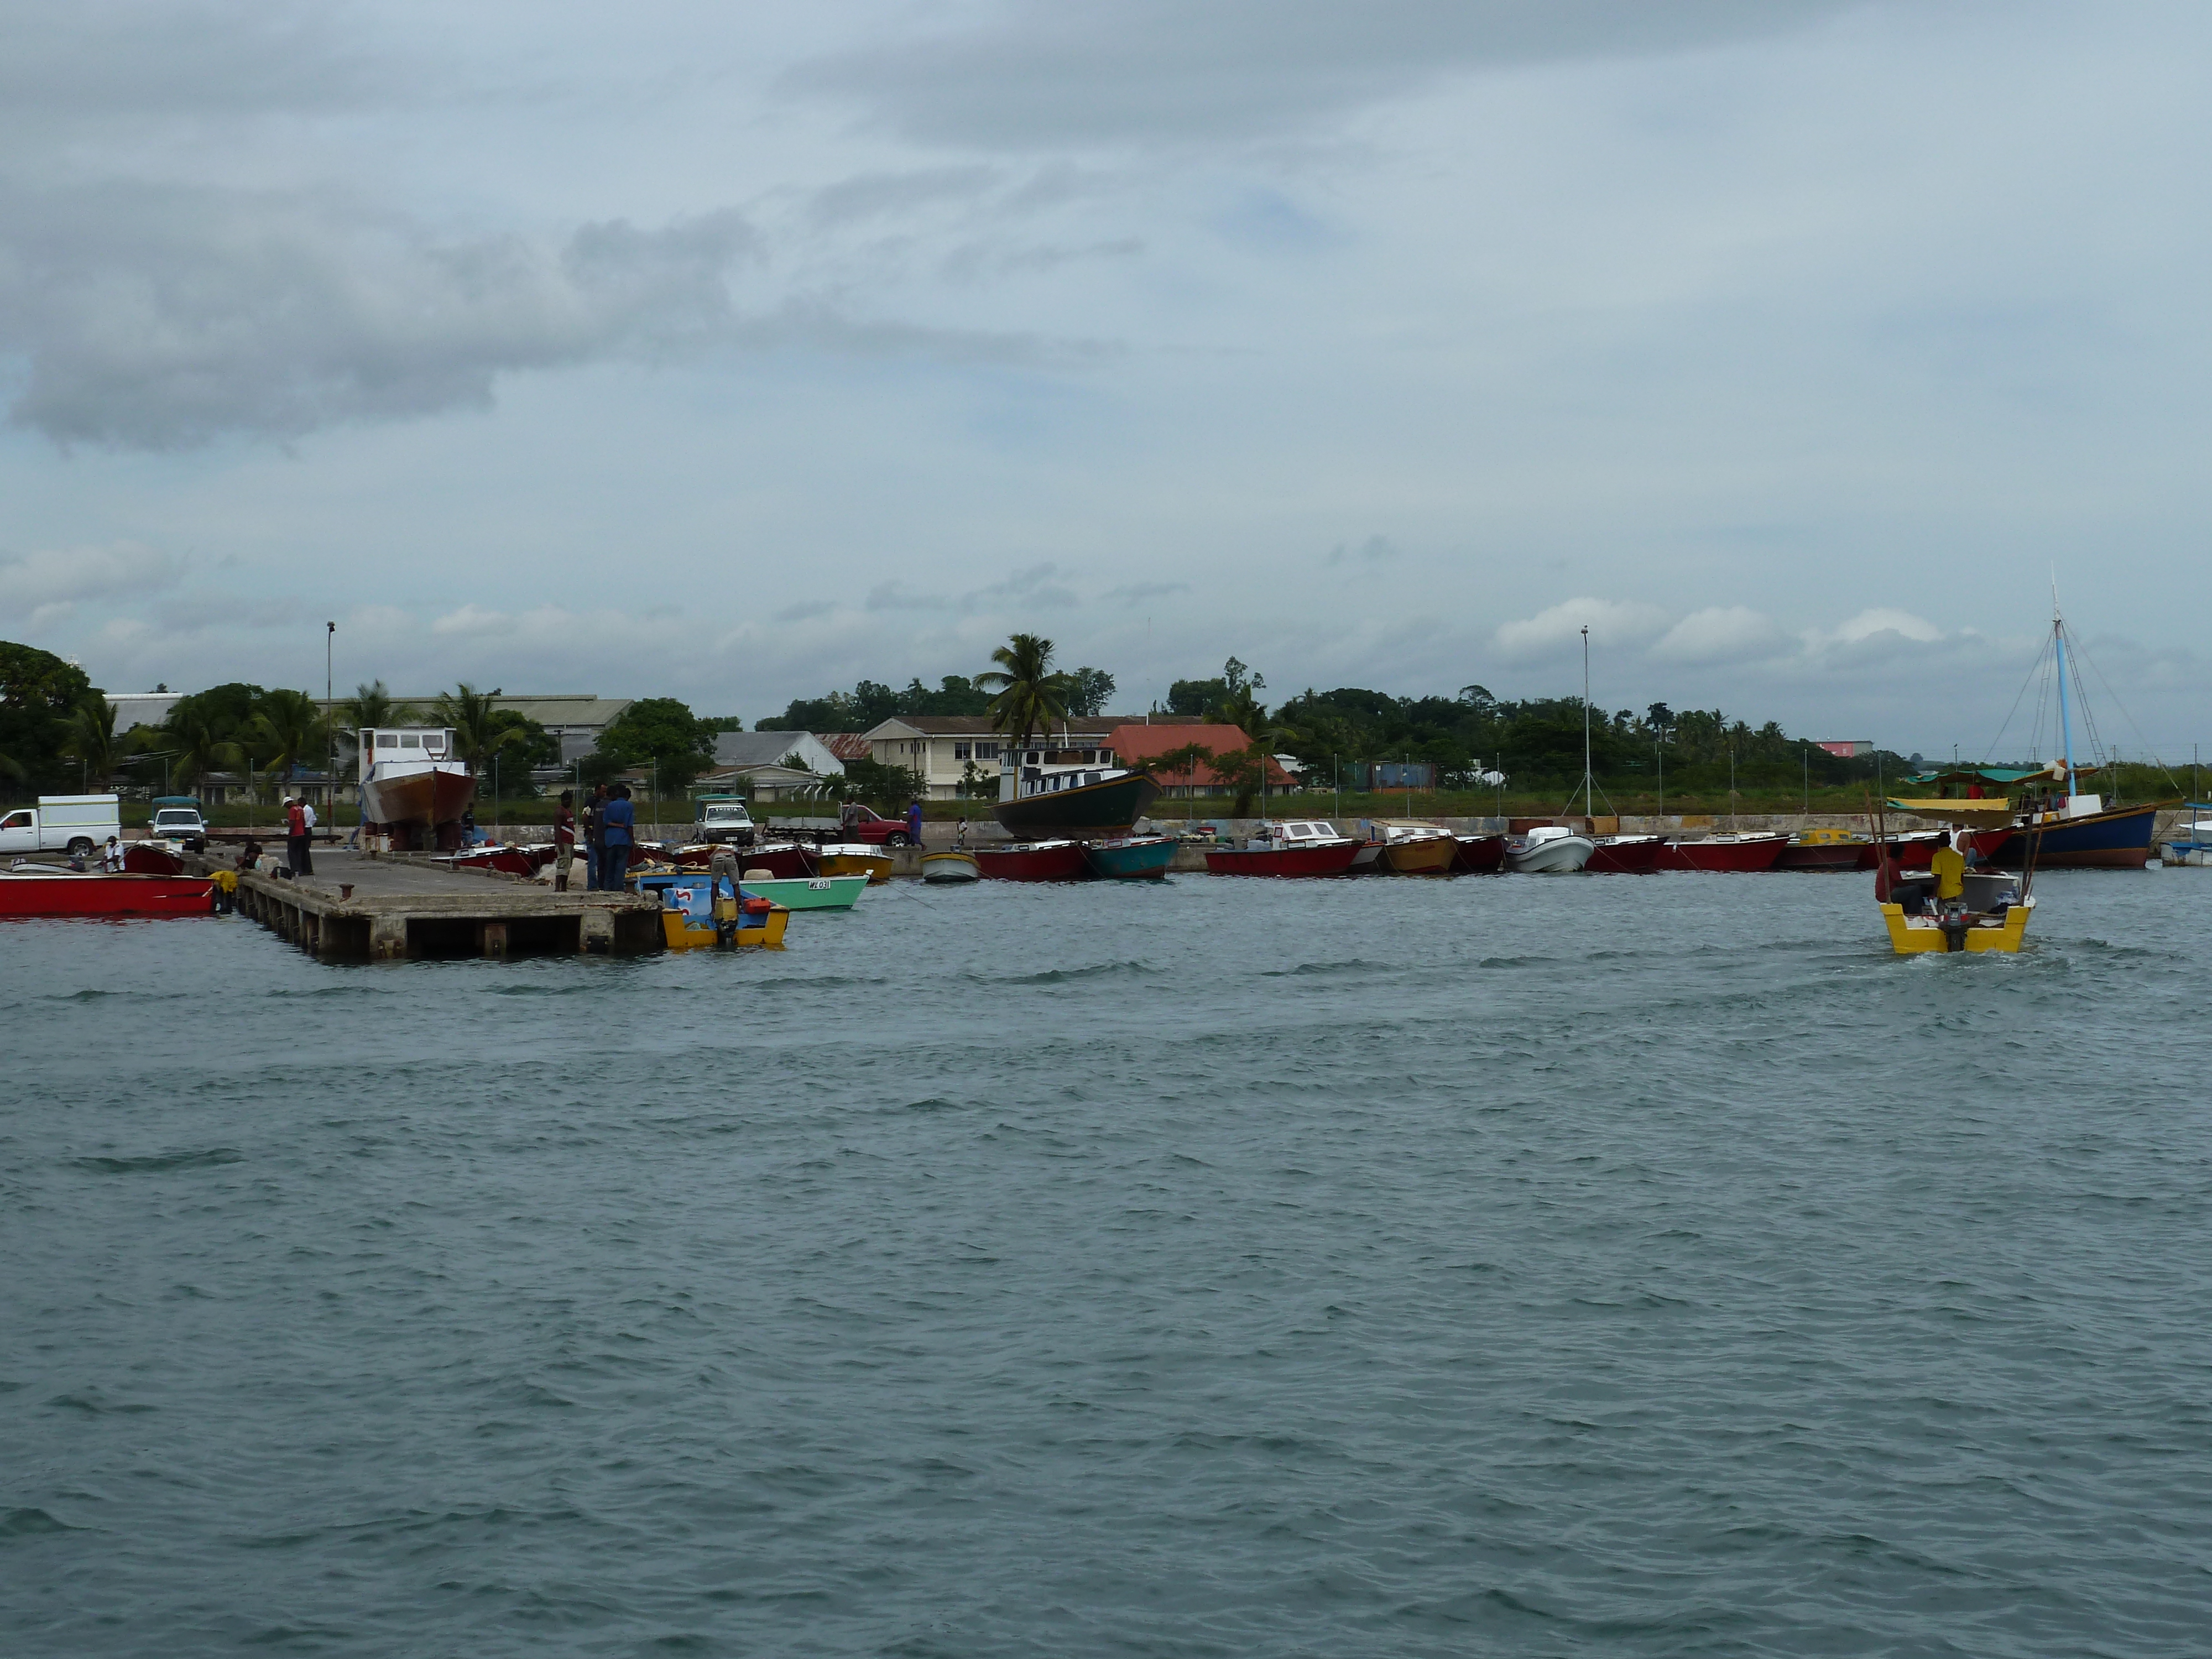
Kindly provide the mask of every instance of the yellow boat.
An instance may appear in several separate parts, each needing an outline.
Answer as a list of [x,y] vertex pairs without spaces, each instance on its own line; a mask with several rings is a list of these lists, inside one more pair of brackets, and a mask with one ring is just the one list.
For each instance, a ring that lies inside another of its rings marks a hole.
[[1458,850],[1456,837],[1443,826],[1419,820],[1376,819],[1369,821],[1369,841],[1378,847],[1378,861],[1384,869],[1401,874],[1449,874]]
[[2017,953],[2020,950],[2037,900],[2021,892],[2021,878],[2013,872],[1973,872],[1964,877],[1964,894],[1957,908],[1947,914],[1933,901],[1934,883],[1923,873],[1893,879],[1888,899],[1877,899],[1895,952],[1900,955],[1952,951]]
[[2020,950],[2036,901],[2032,897],[2007,908],[2002,915],[1966,915],[1948,925],[1941,917],[1917,914],[1907,916],[1904,906],[1893,902],[1880,905],[1894,951],[1899,955],[1956,951],[2015,953]]
[[671,871],[637,878],[637,890],[642,893],[658,893],[663,903],[662,916],[665,945],[669,950],[714,949],[721,942],[717,923],[730,928],[730,943],[738,948],[781,947],[790,913],[787,908],[739,889],[739,897],[710,896],[712,878],[708,872]]
[[871,884],[883,884],[890,880],[894,860],[889,851],[864,843],[839,843],[823,846],[814,857],[815,872],[823,877],[866,873]]

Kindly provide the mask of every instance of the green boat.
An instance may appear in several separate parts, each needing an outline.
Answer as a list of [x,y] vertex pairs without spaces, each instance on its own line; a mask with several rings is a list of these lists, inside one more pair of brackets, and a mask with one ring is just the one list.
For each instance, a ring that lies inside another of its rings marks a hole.
[[822,877],[758,879],[745,878],[741,883],[744,893],[758,895],[792,911],[851,909],[870,881],[866,872],[854,874]]

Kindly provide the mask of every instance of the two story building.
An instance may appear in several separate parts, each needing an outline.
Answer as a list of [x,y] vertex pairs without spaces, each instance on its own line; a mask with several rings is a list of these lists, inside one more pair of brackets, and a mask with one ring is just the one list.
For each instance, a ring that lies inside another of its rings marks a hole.
[[[909,769],[923,777],[926,799],[950,799],[960,796],[964,783],[969,794],[988,799],[997,797],[1000,769],[1008,745],[988,717],[906,715],[886,720],[864,734],[876,763]],[[1054,730],[1048,739],[1033,739],[1027,763],[1040,764],[1043,756],[1087,764],[1115,765],[1109,735],[1119,716],[1073,720]]]

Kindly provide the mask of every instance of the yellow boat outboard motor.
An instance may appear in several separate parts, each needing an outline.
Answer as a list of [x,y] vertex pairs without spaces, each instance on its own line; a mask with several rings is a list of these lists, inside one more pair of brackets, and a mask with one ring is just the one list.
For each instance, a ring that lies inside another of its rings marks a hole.
[[742,913],[734,854],[726,848],[718,848],[709,861],[710,915],[716,938],[716,949],[734,950]]

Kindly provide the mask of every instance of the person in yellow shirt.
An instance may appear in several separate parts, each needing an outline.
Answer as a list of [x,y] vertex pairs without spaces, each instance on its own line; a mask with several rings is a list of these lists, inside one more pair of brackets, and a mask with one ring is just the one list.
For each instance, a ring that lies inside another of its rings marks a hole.
[[1962,900],[1964,892],[1963,880],[1966,866],[1966,860],[1963,848],[1956,843],[1964,842],[1965,833],[1960,831],[1954,842],[1941,843],[1931,855],[1929,869],[1936,884],[1936,897],[1940,907],[1954,905]]

